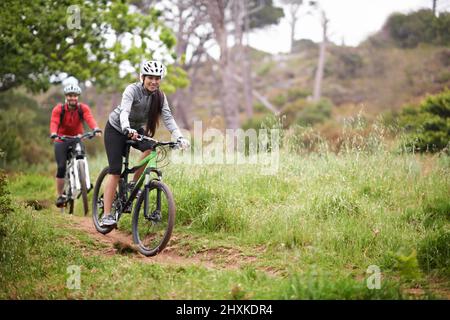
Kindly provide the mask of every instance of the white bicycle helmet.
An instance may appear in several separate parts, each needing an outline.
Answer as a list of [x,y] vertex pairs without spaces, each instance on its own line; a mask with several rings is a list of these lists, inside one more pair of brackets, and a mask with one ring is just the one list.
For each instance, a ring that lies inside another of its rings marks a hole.
[[64,94],[66,95],[70,93],[74,93],[78,95],[81,95],[81,88],[76,84],[70,84],[66,86],[65,85],[63,92],[64,90]]
[[151,61],[145,61],[142,63],[140,72],[142,77],[143,76],[147,75],[160,76],[162,80],[163,79],[166,73],[166,68],[164,64],[159,61],[153,60],[149,60]]

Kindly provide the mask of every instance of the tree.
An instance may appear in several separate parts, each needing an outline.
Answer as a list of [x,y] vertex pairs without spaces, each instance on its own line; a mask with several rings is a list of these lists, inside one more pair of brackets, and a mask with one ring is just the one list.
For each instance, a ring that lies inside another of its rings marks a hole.
[[450,34],[448,31],[450,28],[450,13],[446,12],[441,12],[437,18],[431,10],[420,10],[409,14],[404,14],[396,13],[391,15],[387,20],[383,28],[400,48],[414,48],[420,43],[431,43],[431,44],[448,46],[450,43]]
[[[151,9],[146,16],[138,12],[132,13],[126,1],[63,0],[59,1],[49,0],[31,1],[5,0],[0,3],[0,49],[2,53],[0,57],[0,92],[22,85],[34,92],[49,89],[50,77],[64,73],[72,75],[82,81],[90,80],[103,87],[116,87],[135,78],[134,70],[130,72],[131,66],[137,71],[140,62],[145,58],[149,58],[148,48],[152,41],[160,44],[161,50],[169,51],[176,44],[172,32],[158,21],[159,12]],[[57,76],[55,82],[61,81]]]
[[313,101],[318,102],[321,98],[321,93],[322,83],[326,58],[326,45],[328,40],[327,31],[329,21],[324,11],[321,9],[321,17],[322,21],[321,22],[322,26],[323,38],[320,47],[318,61],[315,78],[313,94]]
[[228,37],[229,33],[226,27],[227,23],[226,14],[227,0],[205,0],[209,19],[214,30],[215,37],[220,49],[220,59],[219,63],[221,71],[221,78],[222,82],[221,87],[221,106],[223,111],[226,127],[230,129],[239,129],[239,112],[237,102],[237,90],[233,76],[235,74],[236,70],[232,60],[230,52],[228,48]]
[[243,1],[245,4],[245,9],[246,17],[248,17],[248,28],[245,30],[252,30],[264,28],[271,25],[277,24],[281,21],[279,20],[284,17],[284,13],[283,9],[274,5],[272,0],[249,0],[247,1]]
[[175,48],[176,58],[175,65],[184,70],[188,74],[191,81],[189,87],[178,90],[171,97],[175,110],[175,116],[181,120],[184,128],[191,129],[190,119],[191,107],[199,81],[198,76],[198,70],[201,62],[206,55],[207,50],[205,47],[212,36],[212,30],[208,26],[209,20],[207,14],[206,5],[200,0],[177,0],[167,1],[162,0],[156,1],[160,8],[165,21],[172,29],[177,40]]
[[251,30],[264,28],[270,25],[277,24],[284,14],[282,9],[274,6],[272,0],[260,0],[240,1],[238,0],[233,2],[232,11],[233,9],[236,48],[234,60],[237,65],[241,65],[241,72],[242,80],[241,80],[244,96],[244,105],[248,119],[253,118],[253,97],[256,93],[253,89],[251,71],[251,60],[248,47],[243,47],[243,35],[248,35]]
[[[244,70],[244,88],[247,104],[246,110],[248,116],[252,116],[248,98],[254,92],[250,86],[251,82],[248,59],[242,52],[242,39],[244,31],[246,16],[251,17],[251,14],[257,13],[259,10],[251,10],[249,6],[246,7],[244,2],[239,0],[234,0],[230,1],[222,0],[209,1],[203,0],[206,2],[208,15],[212,26],[214,30],[215,39],[220,47],[220,66],[222,74],[222,106],[224,113],[225,122],[228,128],[235,129],[239,128],[239,112],[237,96],[237,89],[235,80],[240,68]],[[232,52],[228,46],[228,37],[230,34],[228,27],[231,23],[231,30],[234,31],[236,51]],[[272,8],[272,1],[252,1],[250,5],[258,7],[268,6]],[[266,20],[262,25],[261,20],[253,18],[256,26],[258,21],[260,26],[271,21],[278,21],[278,18],[273,20],[274,15],[270,16],[270,19],[263,15]],[[243,69],[240,62],[248,62]],[[227,18],[230,13],[233,19]]]
[[299,18],[298,14],[300,9],[303,4],[303,0],[282,0],[283,4],[287,5],[288,9],[288,13],[290,26],[290,52],[292,52],[293,46],[295,39],[295,31]]
[[400,116],[399,123],[406,131],[406,145],[410,151],[427,152],[425,151],[437,152],[446,149],[449,151],[450,143],[450,89],[439,94],[427,97],[418,107],[412,106],[404,108]]

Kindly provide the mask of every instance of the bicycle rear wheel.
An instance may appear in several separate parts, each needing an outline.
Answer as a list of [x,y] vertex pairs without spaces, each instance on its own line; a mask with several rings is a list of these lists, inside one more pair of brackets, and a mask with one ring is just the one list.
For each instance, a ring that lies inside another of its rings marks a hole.
[[153,180],[150,184],[144,187],[137,201],[133,214],[132,223],[133,239],[135,244],[137,244],[139,252],[146,256],[154,256],[163,250],[169,242],[175,221],[175,205],[171,191],[165,184],[159,181]]
[[68,200],[67,204],[69,208],[69,214],[73,214],[74,212],[74,201],[75,200],[71,199],[69,200]]
[[[96,181],[92,202],[92,216],[95,228],[99,233],[106,234],[112,231],[115,227],[104,227],[99,223],[103,217],[104,213],[104,202],[103,197],[106,184],[106,178],[108,174],[109,167],[105,167],[101,172]],[[114,201],[117,199],[118,193],[116,189]]]
[[81,188],[81,195],[84,209],[84,213],[85,217],[87,215],[89,211],[88,200],[87,192],[86,177],[85,164],[83,160],[79,161],[78,162],[78,175]]

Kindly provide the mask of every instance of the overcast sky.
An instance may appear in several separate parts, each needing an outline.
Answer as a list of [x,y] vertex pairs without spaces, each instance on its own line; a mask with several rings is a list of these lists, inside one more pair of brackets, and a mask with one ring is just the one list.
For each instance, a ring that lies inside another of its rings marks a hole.
[[[347,45],[356,46],[370,35],[378,31],[391,13],[396,12],[406,13],[423,8],[432,8],[432,0],[318,0],[330,21],[329,26],[329,36],[330,40],[338,44],[343,42]],[[289,52],[289,34],[290,27],[287,19],[283,18],[280,24],[257,32],[250,35],[250,45],[258,49],[273,53],[284,52]],[[308,15],[304,13],[300,17],[296,32],[296,39],[310,39],[316,42],[321,41],[321,28],[319,15]],[[450,10],[450,0],[438,0],[438,9],[448,11]],[[274,0],[275,4],[279,5],[280,0]]]

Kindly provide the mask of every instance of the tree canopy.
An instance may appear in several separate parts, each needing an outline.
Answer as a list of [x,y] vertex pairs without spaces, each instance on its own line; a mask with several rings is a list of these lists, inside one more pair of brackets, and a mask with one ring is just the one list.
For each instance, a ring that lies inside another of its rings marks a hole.
[[[152,8],[145,14],[132,10],[127,1],[61,0],[45,0],[31,1],[5,0],[0,3],[0,49],[2,53],[0,57],[0,92],[22,85],[33,92],[44,91],[49,88],[52,77],[64,73],[74,76],[82,81],[89,80],[102,87],[114,87],[121,83],[131,80],[142,60],[151,58],[154,50],[170,53],[175,43],[175,38],[170,30],[158,20],[160,13]],[[56,82],[60,81],[57,76],[53,78]]]
[[256,29],[263,28],[270,25],[278,24],[280,21],[280,19],[284,17],[284,12],[282,8],[274,6],[272,0],[263,0],[255,1],[257,0],[248,1],[248,10],[250,11],[249,20],[249,25],[250,29]]
[[450,30],[450,13],[444,12],[437,17],[433,14],[432,10],[424,10],[426,9],[408,14],[403,14],[397,13],[390,16],[387,20],[384,29],[388,31],[389,36],[395,41],[398,46],[405,48],[414,48],[420,43],[429,43],[437,45],[450,45],[450,36],[448,30]]

